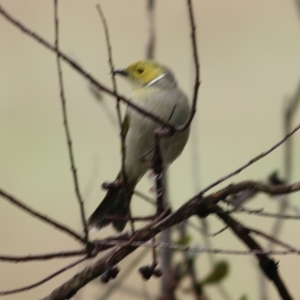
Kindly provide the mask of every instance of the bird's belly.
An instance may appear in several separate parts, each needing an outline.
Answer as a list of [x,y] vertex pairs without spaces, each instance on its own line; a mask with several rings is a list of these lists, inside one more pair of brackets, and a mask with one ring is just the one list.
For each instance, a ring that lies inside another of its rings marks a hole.
[[[151,166],[152,161],[155,148],[154,132],[156,128],[160,128],[160,125],[142,116],[144,120],[135,120],[138,124],[131,124],[130,129],[127,134],[126,139],[125,164],[125,169],[129,180],[139,180]],[[172,137],[166,138],[162,138],[160,141],[160,150],[163,161],[166,166],[170,165],[181,153],[188,139],[188,129],[187,131],[175,133]]]

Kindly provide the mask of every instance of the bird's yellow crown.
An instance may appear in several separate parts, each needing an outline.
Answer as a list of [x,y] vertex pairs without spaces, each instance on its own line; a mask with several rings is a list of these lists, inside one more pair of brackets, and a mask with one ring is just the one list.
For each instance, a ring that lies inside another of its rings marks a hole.
[[126,68],[123,71],[125,76],[127,76],[130,81],[135,85],[137,85],[136,84],[145,86],[146,85],[150,83],[154,80],[166,73],[166,69],[162,66],[153,61],[147,60],[143,60],[134,63],[130,65]]

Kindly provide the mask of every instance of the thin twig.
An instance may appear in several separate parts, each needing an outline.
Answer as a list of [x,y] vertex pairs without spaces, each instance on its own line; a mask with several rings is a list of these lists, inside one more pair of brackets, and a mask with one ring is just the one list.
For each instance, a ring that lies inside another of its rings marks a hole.
[[199,195],[202,195],[212,188],[223,182],[228,179],[238,174],[245,169],[251,165],[269,154],[281,145],[288,139],[297,131],[300,129],[300,124],[298,124],[294,129],[287,134],[279,141],[270,148],[253,158],[249,161],[234,171],[220,178],[216,181],[207,186],[207,187],[200,191]]
[[[197,275],[197,271],[195,267],[195,260],[190,258],[192,257],[190,255],[187,251],[186,253],[185,251],[184,256],[185,263],[187,267],[187,271],[189,275],[192,282],[192,289],[195,295],[195,299],[197,300],[199,299],[203,300],[206,298],[203,294],[202,286],[196,283],[198,282]],[[178,227],[180,235],[180,239],[184,239],[186,237],[187,233],[187,221],[181,223]],[[180,279],[182,279],[182,276],[179,276]]]
[[297,7],[297,11],[300,18],[300,0],[295,0],[295,4]]
[[4,17],[8,21],[30,37],[49,50],[59,55],[61,59],[62,59],[67,63],[75,70],[96,87],[109,95],[114,97],[118,97],[122,101],[143,115],[149,118],[166,127],[176,131],[175,126],[166,122],[162,119],[137,105],[125,97],[113,92],[112,90],[104,85],[98,81],[77,63],[61,51],[58,50],[43,38],[29,29],[14,18],[6,11],[3,8],[0,4],[0,15]]
[[96,7],[103,25],[106,41],[108,56],[108,60],[111,73],[111,78],[113,87],[113,91],[116,96],[116,105],[117,117],[120,131],[121,149],[121,162],[122,182],[123,188],[125,191],[125,200],[127,204],[128,213],[132,231],[134,231],[134,221],[132,218],[130,207],[130,195],[132,192],[129,188],[125,167],[126,150],[125,143],[125,131],[123,127],[122,114],[121,116],[120,100],[121,100],[119,96],[117,96],[117,87],[114,72],[114,67],[112,53],[112,48],[110,40],[109,30],[105,16],[101,8],[100,4],[97,4]]
[[[300,102],[300,81],[293,96],[288,99],[283,115],[283,120],[284,134],[290,133],[292,126],[297,110],[297,108]],[[291,138],[285,142],[284,147],[284,151],[283,166],[284,170],[283,174],[285,182],[290,182],[292,173],[293,163],[293,139]],[[283,226],[283,218],[279,218],[275,220],[271,230],[271,234],[274,238],[278,236]],[[284,214],[288,208],[289,202],[288,195],[282,196],[277,209],[278,214]],[[266,281],[259,277],[259,281],[261,288],[260,287],[262,295],[267,298],[267,285]],[[270,241],[267,247],[268,249],[272,249],[273,245]]]
[[51,253],[30,255],[20,256],[4,255],[0,255],[0,260],[2,261],[15,262],[13,263],[26,262],[37,261],[41,260],[43,261],[53,259],[57,259],[71,257],[78,256],[86,254],[86,249],[82,249],[84,250],[68,251],[64,251]]
[[255,209],[257,210],[250,209],[243,207],[242,207],[237,210],[236,209],[230,210],[225,211],[225,213],[234,214],[238,214],[240,213],[252,215],[256,215],[262,217],[267,217],[279,219],[294,220],[300,220],[300,215],[290,215],[278,213],[274,213],[264,212],[263,209]]
[[36,211],[28,206],[24,204],[19,200],[17,200],[14,196],[10,195],[6,192],[4,190],[0,189],[0,195],[7,200],[21,209],[25,211],[29,214],[32,215],[38,219],[45,222],[66,233],[82,243],[85,243],[85,240],[77,233],[73,230],[64,225],[59,223],[59,222],[53,220],[47,216],[40,213]]
[[292,252],[296,253],[300,253],[300,250],[286,243],[281,241],[273,236],[272,236],[261,231],[256,229],[247,227],[247,229],[251,231],[253,233],[261,236],[269,240],[272,244],[276,244],[281,246]]
[[15,289],[3,291],[0,291],[0,294],[1,296],[14,294],[30,290],[39,286],[50,280],[55,277],[64,272],[70,269],[79,264],[85,260],[86,260],[86,257],[85,257],[76,261],[57,271],[41,280],[30,285]]
[[187,225],[199,233],[201,233],[204,235],[202,236],[210,237],[214,237],[220,234],[225,231],[228,227],[229,226],[224,226],[219,230],[215,232],[211,233],[209,232],[205,229],[200,228],[199,226],[191,222],[187,221],[186,224]]
[[[291,246],[290,247],[285,243],[287,250],[273,250],[255,249],[243,250],[229,249],[213,248],[205,246],[192,246],[173,243],[155,242],[156,243],[151,242],[133,241],[130,245],[145,248],[152,248],[173,250],[186,252],[192,254],[199,254],[206,253],[217,254],[234,255],[251,256],[259,254],[274,255],[300,255],[300,249],[295,248]],[[128,243],[124,241],[114,240],[100,242],[108,248],[115,246],[120,246],[120,247],[128,245]],[[278,241],[279,244],[284,242]]]
[[160,149],[160,139],[157,137],[155,137],[155,148],[152,163],[152,172],[154,173],[155,179],[155,185],[156,201],[156,205],[157,215],[161,214],[164,210],[167,204],[165,200],[165,194],[166,176],[163,164],[163,162]]
[[154,206],[155,206],[155,199],[146,195],[143,193],[135,189],[134,192],[135,195],[149,203]]
[[155,43],[155,39],[154,20],[154,14],[155,0],[147,0],[147,2],[146,17],[148,30],[146,30],[147,37],[146,44],[146,58],[149,59],[153,59],[154,57]]
[[54,8],[55,30],[55,49],[57,54],[56,59],[57,57],[57,66],[59,82],[61,103],[62,108],[63,120],[68,149],[68,151],[71,167],[76,196],[79,205],[81,218],[84,231],[84,238],[86,243],[88,243],[88,228],[85,215],[84,203],[81,195],[77,173],[77,169],[75,165],[75,160],[72,146],[72,142],[71,135],[68,123],[66,100],[64,92],[64,87],[63,83],[62,70],[60,60],[60,54],[58,53],[59,49],[59,30],[58,7],[58,0],[54,0]]
[[191,37],[193,53],[195,72],[195,79],[194,90],[192,100],[192,106],[189,118],[188,119],[182,126],[176,127],[177,132],[178,131],[183,131],[187,129],[190,125],[193,119],[196,112],[197,108],[198,93],[201,82],[200,79],[200,68],[199,57],[197,47],[196,28],[192,3],[192,0],[187,0],[187,4],[188,8],[189,16],[191,31]]
[[[292,127],[293,122],[300,102],[300,82],[299,82],[296,90],[292,97],[287,101],[284,113],[283,124],[284,122],[284,133],[286,134],[290,132]],[[293,138],[289,138],[284,145],[284,178],[285,182],[290,182],[292,174],[293,168]],[[278,204],[278,214],[284,214],[288,207],[288,197],[286,194]],[[278,236],[283,224],[283,219],[277,219],[274,223],[272,230],[272,236]],[[268,246],[271,247],[271,245]]]
[[[293,96],[288,99],[284,112],[284,133],[286,134],[291,131],[293,122],[297,112],[297,110],[300,104],[300,82],[299,82],[295,92],[294,92]],[[293,154],[292,149],[293,151],[292,139],[289,139],[285,145],[286,149],[284,155],[284,169],[285,167],[284,174],[284,180],[288,183],[291,178],[292,168]]]
[[[127,221],[128,219],[128,217],[121,217],[114,215],[106,215],[105,218],[105,220],[114,221]],[[132,217],[132,220],[135,221],[142,221],[142,222],[146,221],[153,220],[154,216],[152,215],[148,215],[146,216],[136,217]]]
[[216,192],[205,197],[200,196],[199,194],[194,197],[181,206],[177,211],[167,216],[164,220],[157,224],[156,224],[154,229],[158,230],[161,228],[165,228],[166,224],[170,225],[174,225],[183,221],[187,219],[191,216],[196,213],[201,217],[203,217],[211,213],[210,211],[210,207],[216,204],[220,201],[225,199],[229,196],[240,192],[247,189],[251,189],[255,190],[272,195],[276,195],[295,192],[300,190],[300,181],[290,185],[272,185],[251,181],[245,181],[236,184],[232,184]]

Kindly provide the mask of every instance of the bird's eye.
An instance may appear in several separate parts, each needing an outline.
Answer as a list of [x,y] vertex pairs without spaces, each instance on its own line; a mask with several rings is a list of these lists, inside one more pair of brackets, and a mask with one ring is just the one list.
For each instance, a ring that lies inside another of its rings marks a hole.
[[142,68],[138,68],[137,71],[140,75],[141,74],[144,72],[144,69]]

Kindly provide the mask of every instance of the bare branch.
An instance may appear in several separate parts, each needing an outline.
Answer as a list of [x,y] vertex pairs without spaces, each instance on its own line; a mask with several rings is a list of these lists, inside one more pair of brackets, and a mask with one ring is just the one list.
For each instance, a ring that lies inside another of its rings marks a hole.
[[148,30],[146,30],[147,37],[146,44],[146,56],[144,56],[148,59],[152,59],[154,58],[155,40],[154,20],[154,14],[155,0],[147,0],[147,2],[146,17]]
[[182,126],[176,127],[177,132],[178,131],[183,131],[190,126],[196,112],[198,96],[198,93],[200,85],[200,65],[198,55],[197,45],[196,32],[196,28],[192,3],[192,0],[187,0],[187,4],[188,8],[189,16],[191,31],[191,37],[193,53],[194,62],[195,70],[195,80],[192,104],[191,112],[189,117],[187,121]]
[[246,214],[253,215],[253,214],[258,216],[265,217],[280,219],[291,220],[300,220],[300,215],[289,215],[285,214],[275,213],[264,212],[263,209],[250,209],[243,207],[242,207],[237,210],[235,209],[228,211],[225,212],[227,213],[234,214],[238,213],[242,213]]
[[[284,300],[292,300],[292,296],[291,296],[282,279],[278,271],[278,263],[271,259],[265,254],[257,254],[256,256],[259,262],[260,269],[264,274],[267,277],[273,282],[279,293]],[[261,246],[251,237],[249,233],[252,232],[246,227],[245,227],[230,216],[223,213],[222,214],[222,210],[219,206],[216,211],[219,218],[223,220],[225,224],[226,224],[230,227],[237,237],[241,239],[246,246],[250,249],[255,250],[262,250]]]
[[[88,241],[88,229],[86,220],[83,200],[81,195],[77,173],[77,169],[75,165],[74,153],[73,152],[71,135],[68,123],[67,111],[66,100],[64,90],[62,71],[60,60],[60,56],[57,52],[57,66],[59,82],[62,111],[63,117],[63,121],[65,132],[67,143],[69,156],[71,167],[72,172],[75,191],[80,210],[81,218],[84,230],[86,244]],[[54,8],[55,30],[55,51],[59,51],[59,30],[58,7],[58,0],[54,0]]]
[[[244,238],[238,230],[236,223],[229,215],[224,213],[216,204],[230,195],[235,194],[246,189],[252,189],[271,194],[279,194],[295,192],[300,190],[300,182],[289,185],[271,185],[250,181],[246,181],[237,184],[233,184],[217,192],[205,197],[196,196],[184,204],[176,211],[166,217],[160,216],[150,224],[141,229],[136,231],[131,237],[127,234],[123,234],[114,239],[106,239],[102,241],[94,241],[101,249],[109,249],[108,243],[114,244],[116,240],[121,241],[125,239],[125,242],[122,246],[120,244],[114,249],[91,266],[87,267],[54,291],[43,300],[59,300],[69,298],[75,294],[80,289],[92,280],[98,277],[110,267],[114,266],[123,259],[138,248],[137,243],[145,243],[162,231],[187,219],[194,214],[204,218],[210,214],[218,213],[218,215],[235,233],[250,248],[251,252],[255,252],[261,263],[273,263],[266,255],[264,250],[251,238],[251,243],[248,239],[242,239]],[[271,278],[281,294],[289,295],[288,294],[276,270],[276,274]],[[288,296],[282,299],[290,299]],[[149,244],[153,247],[152,243]],[[129,241],[126,241],[129,237]]]
[[125,97],[113,92],[112,90],[104,85],[98,81],[77,63],[62,52],[58,50],[43,38],[29,29],[14,18],[10,14],[5,11],[0,4],[0,14],[8,21],[30,37],[49,50],[59,55],[59,57],[67,63],[75,70],[85,78],[92,84],[96,87],[109,95],[114,97],[118,97],[122,101],[140,113],[166,127],[176,131],[176,128],[171,124],[169,124],[160,118],[144,109],[135,104]]
[[53,220],[45,215],[42,214],[38,212],[26,205],[21,202],[21,201],[10,195],[6,192],[4,190],[0,189],[0,195],[10,202],[15,205],[29,214],[32,215],[38,219],[45,222],[66,233],[82,243],[85,243],[85,240],[77,233],[71,229],[66,226],[61,224],[58,222]]
[[[300,255],[300,249],[295,248],[291,247],[284,247],[289,249],[287,250],[275,250],[253,249],[246,250],[224,249],[219,248],[215,249],[210,247],[202,246],[192,246],[173,243],[155,242],[156,243],[150,242],[133,241],[131,245],[136,246],[143,248],[152,248],[154,247],[158,249],[166,249],[179,251],[186,252],[192,254],[201,254],[205,253],[229,255],[234,255],[251,256],[260,254],[273,255]],[[106,246],[110,248],[114,246],[126,246],[126,242],[123,242],[111,240],[112,241],[107,241],[103,242]],[[277,242],[282,243],[281,240]]]
[[27,291],[34,288],[39,286],[50,280],[55,277],[68,270],[79,264],[85,260],[86,260],[86,257],[85,257],[76,261],[57,271],[41,280],[33,284],[19,288],[5,291],[0,291],[0,295],[5,296],[3,295],[8,295],[22,292]]
[[99,3],[96,7],[98,11],[100,18],[102,22],[105,34],[107,48],[108,56],[108,60],[111,73],[111,78],[113,87],[113,91],[116,96],[116,105],[117,117],[120,131],[121,149],[121,161],[122,183],[126,192],[125,194],[128,210],[131,228],[134,232],[134,222],[131,213],[129,202],[129,196],[131,192],[127,180],[127,176],[125,170],[126,147],[125,146],[125,132],[123,128],[123,124],[120,105],[120,98],[117,94],[117,87],[114,72],[114,67],[112,53],[112,49],[110,39],[109,31],[106,19],[104,14]]
[[247,227],[248,230],[253,233],[257,235],[259,235],[270,241],[271,243],[279,245],[285,248],[291,252],[298,253],[300,253],[300,250],[284,242],[283,242],[276,238],[259,230],[252,228]]
[[300,17],[300,0],[295,0],[295,4],[297,7],[297,9],[299,17]]
[[[284,111],[283,123],[284,127],[284,133],[286,134],[290,132],[292,127],[293,122],[300,102],[300,83],[299,81],[297,88],[292,97],[289,98],[286,104]],[[293,138],[288,139],[284,145],[284,178],[285,182],[290,182],[293,169],[293,160],[294,156],[293,149]],[[287,196],[284,196],[278,204],[278,213],[284,214],[288,207],[289,200]],[[283,225],[283,219],[278,219],[273,223],[272,234],[274,237],[278,236]],[[268,246],[271,247],[271,245]]]
[[146,226],[141,230],[136,231],[131,237],[129,241],[123,246],[117,247],[110,252],[108,254],[101,258],[92,265],[87,267],[82,271],[77,274],[72,278],[58,288],[54,290],[51,294],[42,300],[56,300],[69,299],[76,294],[78,290],[85,286],[88,283],[102,274],[109,268],[116,265],[120,261],[131,253],[139,247],[137,246],[132,246],[133,240],[148,240],[155,236],[159,232],[149,231],[150,227],[160,221],[165,215],[165,213],[158,217],[150,224]]
[[300,129],[300,124],[298,124],[294,129],[287,134],[279,141],[274,145],[272,147],[253,158],[245,164],[240,167],[234,171],[220,178],[216,181],[209,185],[207,187],[200,191],[199,195],[202,195],[209,190],[214,187],[228,179],[238,174],[245,169],[251,165],[269,154],[281,145],[287,140],[297,131]]
[[17,263],[22,262],[38,261],[42,260],[43,261],[53,259],[57,259],[71,257],[78,256],[86,254],[86,249],[82,249],[84,250],[68,251],[64,251],[51,253],[41,254],[30,255],[20,256],[4,255],[0,255],[0,259],[1,261],[5,261]]

